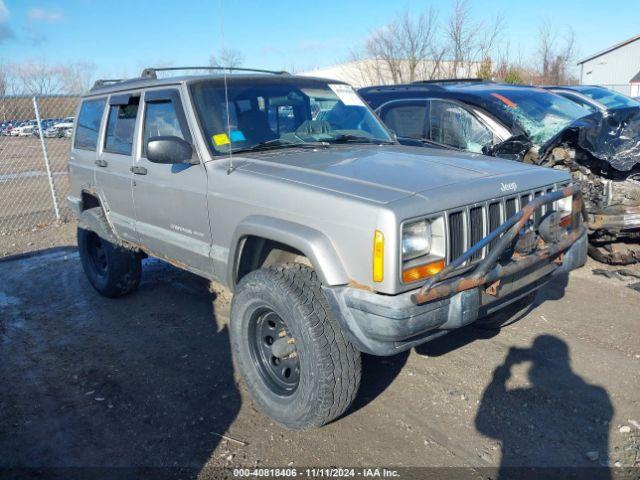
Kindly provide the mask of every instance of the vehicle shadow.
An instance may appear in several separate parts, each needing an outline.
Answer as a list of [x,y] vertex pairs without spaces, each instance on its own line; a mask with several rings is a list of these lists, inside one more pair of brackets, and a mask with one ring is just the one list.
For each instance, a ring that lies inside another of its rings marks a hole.
[[400,373],[409,358],[410,351],[405,351],[393,356],[384,357],[362,354],[362,376],[360,386],[357,395],[350,407],[342,416],[347,416],[363,408],[380,395],[389,387]]
[[[93,468],[86,475],[102,474],[105,467],[119,469],[111,472],[121,479],[136,475],[130,468],[153,469],[155,475],[161,475],[168,468],[181,470],[181,478],[195,478],[210,458],[240,410],[241,398],[235,383],[227,329],[212,310],[213,294],[209,292],[207,281],[156,260],[145,261],[143,281],[138,292],[118,299],[107,299],[98,295],[86,281],[75,252],[50,252],[42,258],[35,256],[0,263],[0,290],[7,299],[0,307],[3,327],[0,331],[0,376],[5,386],[0,397],[0,468]],[[233,450],[238,447],[226,442],[223,449]]]
[[[573,478],[608,479],[612,477],[608,467],[609,453],[609,425],[613,415],[613,407],[605,389],[587,383],[571,369],[568,345],[553,335],[539,335],[530,348],[511,348],[502,364],[495,369],[490,383],[483,393],[475,420],[476,427],[479,432],[501,443],[502,455],[498,479],[527,478]],[[516,375],[512,371],[519,363],[528,365],[526,376]]]

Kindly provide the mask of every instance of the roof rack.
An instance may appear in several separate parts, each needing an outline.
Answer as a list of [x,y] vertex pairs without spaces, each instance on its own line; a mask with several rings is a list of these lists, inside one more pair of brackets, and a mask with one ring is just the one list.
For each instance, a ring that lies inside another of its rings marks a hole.
[[103,87],[109,84],[112,84],[119,83],[125,80],[121,79],[99,79],[94,82],[94,84],[91,89],[92,90],[94,89]]
[[235,67],[201,66],[191,66],[187,67],[173,67],[153,68],[153,67],[144,69],[141,75],[141,78],[146,79],[157,79],[157,72],[166,71],[200,70],[226,71],[233,72],[235,71],[240,72],[244,72],[265,73],[277,75],[290,75],[290,73],[286,71],[277,71],[271,70]]
[[452,83],[470,83],[487,82],[487,80],[480,78],[455,78],[451,79],[442,79],[426,80],[422,80],[411,82],[417,84],[429,84]]
[[157,72],[168,71],[199,70],[204,70],[238,72],[245,72],[264,73],[276,75],[290,75],[290,73],[286,71],[278,71],[262,69],[245,68],[237,67],[194,66],[190,66],[188,67],[169,67],[155,68],[153,67],[144,69],[139,78],[123,79],[100,79],[95,81],[94,84],[90,90],[92,91],[109,85],[121,83],[132,82],[140,80],[157,79]]

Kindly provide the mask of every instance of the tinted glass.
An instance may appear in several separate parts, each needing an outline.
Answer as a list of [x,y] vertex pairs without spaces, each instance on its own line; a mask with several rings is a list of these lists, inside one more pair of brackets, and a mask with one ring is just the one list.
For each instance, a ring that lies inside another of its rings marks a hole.
[[105,144],[105,151],[126,155],[131,155],[132,151],[135,125],[138,109],[139,101],[139,97],[132,97],[128,105],[112,105],[110,108],[107,126]]
[[382,119],[388,127],[394,131],[398,136],[417,139],[423,139],[425,134],[426,102],[422,102],[419,104],[399,104],[390,106],[384,109]]
[[428,139],[434,142],[476,153],[481,153],[484,146],[490,146],[493,141],[493,135],[485,126],[468,111],[455,103],[439,100],[432,100],[429,113],[428,132]]
[[580,96],[565,92],[554,92],[576,103],[582,107],[591,111],[591,112],[595,112],[599,110],[595,105],[588,103],[585,99],[580,97]]
[[267,142],[271,145],[294,145],[320,141],[325,142],[338,141],[346,136],[359,137],[364,141],[373,140],[388,142],[392,140],[385,128],[354,91],[348,85],[327,83],[316,80],[295,78],[285,81],[279,78],[272,82],[263,80],[230,84],[225,101],[225,91],[219,82],[203,82],[193,85],[192,92],[196,109],[206,138],[213,153],[218,154],[255,147]]
[[640,107],[640,102],[637,101],[631,98],[605,88],[599,87],[582,87],[579,91],[583,94],[601,103],[607,107],[613,109],[617,108]]
[[100,124],[105,104],[105,99],[99,99],[97,100],[91,100],[83,102],[80,111],[76,128],[76,133],[74,147],[83,149],[96,150],[98,139]]
[[143,149],[145,149],[149,138],[160,136],[174,136],[183,139],[185,138],[181,128],[173,101],[169,100],[168,101],[148,103],[146,105],[146,110],[143,143]]

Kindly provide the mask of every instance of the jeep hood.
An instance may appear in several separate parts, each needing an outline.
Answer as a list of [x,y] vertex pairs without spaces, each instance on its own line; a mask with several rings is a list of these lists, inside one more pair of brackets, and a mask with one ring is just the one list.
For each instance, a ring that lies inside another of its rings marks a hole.
[[338,145],[323,149],[313,150],[292,149],[258,153],[236,158],[237,170],[264,175],[382,203],[388,203],[408,196],[451,185],[467,185],[471,188],[478,179],[489,177],[498,177],[497,181],[515,181],[517,174],[540,172],[540,168],[516,162],[478,155],[438,149],[409,147],[397,145]]

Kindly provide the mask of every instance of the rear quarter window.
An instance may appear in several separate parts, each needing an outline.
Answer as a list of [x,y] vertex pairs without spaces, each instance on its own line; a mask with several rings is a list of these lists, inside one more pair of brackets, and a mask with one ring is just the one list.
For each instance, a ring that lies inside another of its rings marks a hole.
[[98,142],[99,132],[102,117],[106,101],[106,98],[93,100],[85,100],[81,106],[76,127],[76,134],[74,144],[74,148],[90,150],[96,150]]

